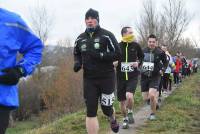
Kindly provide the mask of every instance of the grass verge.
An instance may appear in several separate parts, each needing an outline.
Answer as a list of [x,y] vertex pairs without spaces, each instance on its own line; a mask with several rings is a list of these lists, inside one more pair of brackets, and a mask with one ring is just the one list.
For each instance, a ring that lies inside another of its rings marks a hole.
[[167,97],[164,103],[161,108],[157,113],[158,120],[154,121],[147,121],[145,125],[140,128],[139,127],[138,133],[151,134],[157,134],[155,133],[164,134],[195,134],[200,133],[200,118],[199,114],[200,108],[200,73],[198,73],[193,76],[188,78],[184,80],[183,84],[174,91],[171,96]]
[[[54,122],[47,124],[46,124],[41,127],[40,128],[38,124],[37,126],[37,121],[31,121],[19,122],[15,123],[17,124],[15,128],[9,128],[6,134],[69,134],[78,134],[76,133],[82,134],[86,134],[85,123],[85,111],[82,110],[82,111],[76,113],[70,114],[64,116],[58,120]],[[101,111],[99,106],[98,116],[100,127],[100,134],[105,134],[110,130],[110,126],[107,117],[104,116]],[[140,107],[141,107],[143,103],[141,93],[139,89],[140,89],[139,87],[136,91],[135,98],[135,111]],[[119,106],[119,102],[117,101],[115,101],[114,106],[116,111],[116,115],[118,120],[121,121],[121,117],[122,118]]]

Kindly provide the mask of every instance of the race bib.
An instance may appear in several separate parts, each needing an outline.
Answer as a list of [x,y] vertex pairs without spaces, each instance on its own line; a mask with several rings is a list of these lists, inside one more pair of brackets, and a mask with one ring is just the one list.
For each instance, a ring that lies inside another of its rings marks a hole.
[[131,62],[125,63],[127,62],[122,62],[121,65],[121,72],[133,72],[134,70],[133,64],[136,62]]
[[101,97],[101,105],[106,106],[112,106],[113,103],[115,99],[114,93],[108,95],[106,94],[102,94]]
[[153,71],[154,69],[154,63],[148,62],[143,62],[142,69],[142,71]]

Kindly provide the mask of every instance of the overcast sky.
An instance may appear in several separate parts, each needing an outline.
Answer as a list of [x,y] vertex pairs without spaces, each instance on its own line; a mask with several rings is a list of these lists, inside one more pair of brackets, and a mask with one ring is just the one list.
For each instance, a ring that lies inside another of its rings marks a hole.
[[[73,42],[79,34],[85,30],[85,25],[84,21],[85,13],[89,8],[93,8],[99,11],[100,17],[100,25],[105,28],[109,30],[115,34],[118,40],[120,40],[120,31],[122,26],[129,25],[135,27],[134,23],[139,19],[142,11],[142,0],[39,0],[40,5],[44,5],[47,9],[50,15],[52,14],[54,17],[54,26],[51,33],[50,40],[53,41],[66,38],[70,38]],[[7,9],[15,12],[21,15],[26,21],[30,26],[29,21],[30,9],[37,5],[38,0],[0,0],[0,6]],[[200,0],[185,0],[187,9],[191,15],[195,15],[193,19],[184,35],[190,38],[194,38],[199,39],[200,33],[200,10],[199,6],[200,4]],[[161,3],[167,0],[153,0],[156,4],[157,10],[162,10]]]

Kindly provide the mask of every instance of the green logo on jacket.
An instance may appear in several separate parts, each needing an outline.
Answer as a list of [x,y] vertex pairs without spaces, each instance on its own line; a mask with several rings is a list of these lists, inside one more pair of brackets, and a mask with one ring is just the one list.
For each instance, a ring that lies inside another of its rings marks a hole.
[[96,49],[99,49],[100,47],[100,45],[97,41],[94,45],[95,50]]

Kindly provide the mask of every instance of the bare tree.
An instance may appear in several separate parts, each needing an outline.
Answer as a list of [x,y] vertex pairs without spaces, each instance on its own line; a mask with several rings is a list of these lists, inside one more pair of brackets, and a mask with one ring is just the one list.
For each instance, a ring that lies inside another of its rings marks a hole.
[[171,51],[174,55],[177,51],[175,50],[178,50],[183,53],[183,55],[187,57],[188,58],[192,58],[196,57],[198,53],[197,52],[197,48],[196,50],[195,45],[192,40],[193,39],[187,38],[180,38],[178,42],[177,41],[176,49],[172,49]]
[[46,7],[42,6],[38,4],[38,5],[30,10],[30,19],[33,31],[35,32],[42,41],[45,44],[47,40],[49,37],[50,31],[52,30],[53,26],[53,16],[49,14],[48,13]]
[[71,57],[73,54],[73,49],[71,41],[69,38],[64,38],[66,39],[60,40],[57,42],[57,46],[56,47],[58,52],[60,52],[56,54],[56,57],[59,59],[63,59],[68,60],[70,59],[66,57]]
[[163,6],[164,12],[162,13],[162,17],[164,24],[166,32],[166,43],[170,48],[174,48],[177,44],[179,40],[180,39],[182,34],[186,29],[186,28],[191,20],[191,18],[188,13],[186,9],[185,8],[184,2],[181,0],[168,0],[168,4],[166,4]]
[[73,47],[72,43],[70,39],[71,38],[66,38],[62,40],[59,40],[57,43],[58,46],[65,47]]
[[[54,16],[47,11],[46,7],[39,4],[39,0],[37,4],[35,7],[34,7],[30,9],[30,20],[32,28],[34,32],[41,40],[45,45],[48,39],[54,23],[53,22]],[[44,66],[45,61],[41,61],[43,62],[38,66],[38,73],[40,74],[40,70],[42,66]],[[37,75],[39,76],[41,75],[39,75]]]
[[[49,15],[45,7],[41,6],[40,7],[38,3],[38,6],[35,7],[30,10],[30,20],[32,28],[34,32],[41,40],[44,44],[45,44],[48,38],[53,25],[53,20],[52,16]],[[40,95],[42,91],[44,84],[41,83],[42,77],[41,68],[43,65],[44,64],[40,64],[37,69],[38,71],[38,75],[33,75],[32,79],[33,83],[39,83],[40,80],[40,84],[33,84],[38,86],[34,89],[34,93],[36,93],[37,94],[32,94],[31,97],[35,97]],[[10,115],[10,126],[15,126],[13,117],[15,115],[13,114],[20,113],[19,111],[23,111],[23,107],[26,105],[21,105],[23,106],[19,108],[19,110],[14,113],[12,112]],[[27,113],[28,113],[32,110],[28,110],[29,112],[26,111],[26,114],[23,113],[23,117],[25,117]],[[33,78],[35,77],[37,77],[37,81],[36,79]],[[23,88],[20,88],[20,90],[23,90]],[[38,102],[38,100],[35,100],[35,102]],[[29,90],[29,94],[31,91],[32,90]],[[17,114],[19,118],[21,117]],[[21,101],[22,101],[21,97],[20,100]],[[23,85],[25,85],[24,82]],[[35,90],[38,89],[37,91]],[[33,86],[32,84],[31,86]],[[22,94],[21,92],[20,94]],[[34,109],[33,107],[32,109]],[[26,101],[27,103],[27,100]]]
[[[200,48],[200,26],[199,27],[199,31],[197,35],[197,36],[192,36],[192,40],[196,48]],[[199,35],[199,36],[198,36],[198,35]]]
[[147,42],[147,38],[149,35],[150,34],[156,34],[158,37],[158,41],[161,42],[162,42],[164,34],[165,27],[164,27],[163,23],[164,23],[160,16],[155,9],[155,2],[154,4],[152,0],[145,0],[143,3],[143,14],[140,15],[140,19],[138,23],[136,24],[136,28],[140,36],[140,42],[141,40],[142,44],[146,44]]
[[136,28],[140,36],[140,39],[143,45],[147,43],[147,38],[149,34],[155,34],[158,38],[158,43],[161,44],[165,44],[169,46],[169,48],[174,48],[178,43],[183,33],[186,29],[192,17],[190,17],[186,9],[185,8],[184,2],[180,0],[167,0],[167,4],[163,5],[163,12],[161,13],[157,12],[155,7],[156,3],[155,2],[154,4],[152,0],[145,0],[143,4],[143,10],[144,8],[143,14],[140,15],[140,21],[136,24]]
[[[45,6],[41,6],[38,1],[38,5],[30,9],[30,20],[32,28],[35,34],[40,38],[44,45],[45,44],[48,39],[51,31],[53,27],[53,17],[54,16],[50,15]],[[33,78],[33,81],[37,83],[42,81],[43,77],[43,74],[41,70],[45,65],[48,61],[45,61],[44,56],[45,58],[44,52],[43,50],[43,58],[41,64],[37,66],[37,70],[35,74],[32,78]],[[40,99],[41,106],[43,104],[43,100],[41,96],[41,95],[43,91],[44,85],[40,83],[40,84],[37,85],[38,92],[37,92]]]
[[199,44],[199,40],[194,38],[195,37],[192,37],[192,41],[195,47],[198,48]]

